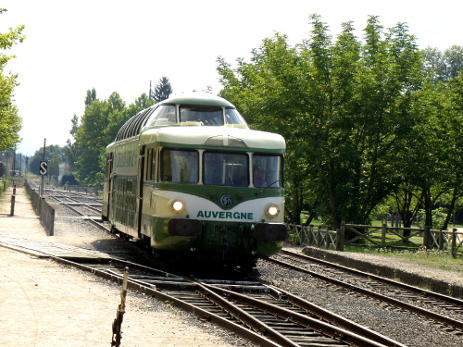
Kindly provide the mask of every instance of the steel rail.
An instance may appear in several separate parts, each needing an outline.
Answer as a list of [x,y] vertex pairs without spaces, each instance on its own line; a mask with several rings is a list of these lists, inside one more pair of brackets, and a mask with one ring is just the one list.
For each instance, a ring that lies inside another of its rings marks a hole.
[[[360,347],[399,346],[399,344],[382,344],[371,340],[351,331],[334,326],[320,320],[266,303],[261,304],[255,299],[242,295],[224,288],[226,280],[214,285],[198,282],[198,280],[175,274],[171,274],[166,271],[112,257],[103,258],[95,257],[92,252],[85,250],[84,254],[64,256],[55,255],[44,249],[49,258],[67,265],[71,265],[80,269],[110,280],[121,282],[123,277],[121,270],[128,266],[132,272],[128,280],[128,287],[143,292],[163,301],[167,301],[184,310],[195,314],[199,317],[215,323],[261,346],[275,346],[296,347],[300,341],[319,339],[330,344],[332,339]],[[198,298],[202,297],[205,302],[213,303],[215,307],[220,307],[220,312],[213,313],[214,309],[210,310],[195,305],[195,300],[188,302],[182,299],[182,295],[170,294],[157,290],[158,284],[168,287],[187,288],[196,290]],[[240,303],[245,302],[253,309],[257,309],[273,320],[276,316],[283,325],[285,321],[292,324],[287,327],[288,331],[282,331],[267,324],[238,306],[228,301],[233,297],[233,301],[240,297]],[[281,297],[281,292],[276,288],[264,289],[264,292],[272,291],[276,293],[275,297]],[[250,283],[246,282],[236,282],[233,286]],[[256,287],[256,283],[250,282],[252,290]],[[230,317],[222,317],[224,311]],[[288,332],[293,333],[292,337],[287,336]],[[299,334],[296,339],[294,341],[294,334]],[[92,253],[85,257],[88,252]],[[231,317],[235,320],[226,319]],[[320,318],[325,320],[326,316]],[[243,322],[241,326],[238,322]]]
[[371,340],[378,342],[386,346],[401,346],[406,347],[406,346],[395,341],[366,327],[358,325],[358,324],[344,317],[338,315],[323,308],[288,292],[278,288],[271,286],[273,289],[280,291],[283,296],[283,299],[289,303],[315,315],[320,318],[344,329],[353,332]]
[[[231,299],[255,308],[266,313],[319,332],[340,342],[348,343],[360,347],[404,347],[403,345],[386,338],[375,336],[376,340],[372,340],[358,334],[311,317],[286,309],[222,288],[207,284],[201,283],[196,280],[183,277],[196,286],[196,291],[245,326],[242,326],[208,311],[186,302],[171,295],[158,291],[155,286],[145,282],[141,279],[128,278],[128,287],[145,293],[165,302],[168,301],[177,307],[194,314],[201,318],[219,325],[261,346],[297,347],[299,345],[235,305],[228,301]],[[50,258],[62,263],[74,266],[109,280],[121,282],[123,275],[107,269],[103,270],[98,269],[98,265],[94,267],[57,257],[51,256]],[[127,265],[132,268],[148,271],[158,271],[160,275],[166,276],[166,272],[158,270],[145,266],[113,258],[112,262],[117,263],[121,266]],[[272,291],[281,292],[278,288],[271,287]],[[357,326],[357,332],[364,332],[361,328]],[[323,318],[327,318],[330,313],[325,313]],[[368,336],[373,336],[370,331]]]
[[[214,291],[212,286],[199,283],[197,283],[198,289],[197,289],[203,296],[242,323],[253,330],[262,334],[278,344],[278,345],[286,347],[298,347],[299,345],[295,343],[275,330],[235,305],[225,299]],[[221,293],[230,292],[224,289],[220,289]]]
[[[168,294],[161,292],[150,286],[142,283],[142,281],[135,281],[129,278],[127,281],[128,288],[134,289],[154,297],[164,302],[169,302],[185,311],[192,313],[200,318],[223,327],[235,333],[243,338],[258,344],[263,347],[280,347],[283,346],[254,331],[215,314],[186,302]],[[76,267],[82,270],[90,272],[106,279],[122,283],[122,276],[116,273],[99,270],[94,268],[61,258],[51,256],[51,258],[61,263]]]
[[304,273],[338,286],[348,289],[355,292],[387,303],[407,310],[409,311],[434,320],[438,322],[443,323],[458,329],[463,330],[463,322],[458,320],[453,319],[430,311],[383,295],[366,289],[325,276],[309,270],[270,258],[264,258],[264,260],[277,265],[283,267]]
[[283,250],[279,253],[291,257],[295,257],[299,259],[316,263],[329,267],[341,270],[352,274],[369,278],[391,285],[392,285],[423,295],[440,300],[445,301],[449,303],[463,307],[463,300],[449,296],[439,293],[430,291],[425,289],[416,287],[400,282],[394,280],[358,270],[341,265],[332,263],[316,258],[306,255]]
[[[312,310],[316,316],[327,320],[329,323],[308,316],[279,306],[268,303],[258,299],[228,290],[207,285],[210,290],[217,292],[231,300],[253,307],[261,311],[316,331],[327,335],[336,340],[360,347],[375,346],[406,347],[406,346],[372,331],[357,324],[340,317],[318,307]],[[291,298],[293,302],[298,302],[298,307],[305,308],[312,307],[312,304],[302,299],[296,299],[295,296],[281,290],[272,286],[274,290],[279,291]],[[333,321],[337,323],[343,322],[346,329],[339,326],[332,325]],[[259,329],[268,329],[264,323]],[[226,305],[225,310],[230,309]],[[266,335],[269,332],[265,331]]]
[[89,216],[87,216],[70,205],[65,203],[62,203],[60,204],[68,208],[72,211],[80,216],[84,217],[84,219],[100,229],[104,230],[105,231],[110,232],[110,229],[106,227],[102,224],[98,222],[93,218]]

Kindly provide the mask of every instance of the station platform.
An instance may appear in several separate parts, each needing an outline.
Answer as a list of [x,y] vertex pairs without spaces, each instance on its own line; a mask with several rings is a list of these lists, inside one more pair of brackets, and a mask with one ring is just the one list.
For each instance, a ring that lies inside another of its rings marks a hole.
[[[0,331],[2,331],[2,347],[14,347],[111,346],[112,336],[112,327],[120,300],[120,286],[77,269],[60,264],[43,257],[0,246]],[[184,314],[178,315],[163,303],[158,302],[144,295],[129,291],[127,295],[126,310],[122,327],[122,346],[233,346],[222,338],[211,334],[189,321]],[[45,245],[64,239],[59,236],[48,236],[35,213],[23,187],[16,187],[15,216],[10,216],[10,204],[13,188],[9,187],[0,200],[0,232],[4,240],[41,240]],[[75,235],[81,239],[85,239],[85,235]]]

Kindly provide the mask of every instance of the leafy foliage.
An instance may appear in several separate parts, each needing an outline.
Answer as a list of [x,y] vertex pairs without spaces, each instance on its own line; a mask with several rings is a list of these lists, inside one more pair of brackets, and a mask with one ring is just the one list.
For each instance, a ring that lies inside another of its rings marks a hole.
[[[5,54],[4,51],[9,49],[15,44],[23,41],[25,37],[22,33],[25,27],[21,25],[14,29],[10,28],[8,32],[4,33],[0,33],[0,118],[0,150],[5,150],[12,149],[16,144],[20,142],[19,132],[21,128],[21,119],[18,115],[18,109],[13,103],[14,88],[17,86],[17,75],[13,75],[5,72],[6,65],[10,59],[14,58],[14,56]],[[0,8],[0,15],[7,11]]]
[[157,103],[162,101],[168,99],[172,93],[172,87],[168,78],[164,76],[160,78],[154,89],[154,91],[150,90],[150,94],[149,98],[153,100]]
[[406,25],[400,24],[385,32],[376,17],[370,17],[364,32],[364,41],[355,38],[353,23],[343,23],[343,30],[334,43],[325,23],[317,15],[313,15],[311,37],[305,42],[290,48],[285,35],[276,34],[273,38],[265,39],[259,48],[253,50],[250,64],[239,58],[236,69],[222,59],[218,59],[218,70],[224,87],[221,94],[237,105],[253,127],[282,134],[287,140],[286,176],[291,183],[288,187],[288,214],[292,222],[298,222],[299,212],[304,201],[323,216],[324,220],[336,226],[343,220],[350,222],[366,223],[376,205],[395,189],[401,180],[399,170],[394,164],[394,158],[404,152],[404,144],[412,128],[418,119],[412,110],[416,92],[420,90],[424,76],[420,56],[414,37],[408,34]]
[[425,64],[425,66],[428,70],[432,79],[437,83],[442,82],[447,82],[458,77],[463,70],[463,46],[454,45],[442,52],[435,48],[428,47],[422,51]]
[[[69,166],[69,170],[72,171],[77,171],[78,166],[77,163],[78,158],[79,154],[79,150],[76,141],[73,141],[69,139],[66,142],[66,146],[64,147]],[[79,120],[75,113],[71,121],[72,125],[70,132],[70,133],[74,138],[77,134],[77,130],[79,125]]]
[[65,150],[71,163],[70,167],[72,172],[80,183],[87,185],[99,185],[103,183],[104,179],[104,167],[105,159],[104,155],[106,146],[113,142],[117,133],[121,127],[130,117],[153,104],[153,101],[148,99],[147,95],[143,94],[132,104],[127,107],[117,92],[112,93],[107,100],[98,100],[95,89],[87,91],[87,96],[85,100],[86,107],[80,121],[74,116],[70,133],[74,138],[74,142],[69,140]]
[[[312,15],[310,36],[304,42],[291,46],[286,36],[278,33],[263,40],[260,46],[252,50],[249,62],[238,57],[235,68],[219,56],[217,68],[223,88],[220,94],[235,104],[253,128],[282,134],[288,143],[285,161],[286,215],[288,221],[299,224],[302,208],[310,210],[307,225],[316,216],[322,217],[324,223],[337,227],[342,220],[352,223],[367,224],[375,213],[399,211],[407,227],[420,214],[425,225],[446,227],[453,212],[463,202],[463,77],[459,73],[463,66],[463,47],[454,46],[442,53],[434,49],[418,50],[414,36],[410,35],[406,24],[400,23],[389,29],[383,29],[376,16],[369,17],[360,40],[355,36],[353,22],[342,23],[342,32],[334,39],[327,26],[318,15]],[[167,98],[172,92],[169,80],[163,76],[150,97],[144,94],[128,107],[115,92],[106,100],[99,100],[94,89],[88,91],[85,99],[86,109],[81,118],[73,117],[71,132],[75,141],[69,140],[66,149],[73,172],[81,183],[90,185],[103,183],[104,151],[124,122],[142,109]],[[441,208],[438,221],[433,209],[444,202],[446,208]]]
[[[65,161],[65,150],[58,145],[50,145],[45,147],[45,160],[48,161],[48,176],[53,176],[57,177],[59,174],[59,163]],[[40,175],[40,163],[43,159],[43,146],[37,151],[36,151],[29,161],[29,171],[36,175]]]

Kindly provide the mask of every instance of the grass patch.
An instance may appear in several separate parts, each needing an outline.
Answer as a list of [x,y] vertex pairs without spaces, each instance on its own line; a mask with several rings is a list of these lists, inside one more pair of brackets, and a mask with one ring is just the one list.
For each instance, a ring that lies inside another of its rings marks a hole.
[[424,248],[419,248],[416,250],[402,250],[388,249],[380,248],[382,249],[361,247],[345,246],[345,252],[351,252],[378,255],[388,257],[393,257],[428,268],[449,271],[455,271],[461,273],[457,276],[463,277],[463,258],[461,257],[453,258],[449,252],[436,250],[427,250]]

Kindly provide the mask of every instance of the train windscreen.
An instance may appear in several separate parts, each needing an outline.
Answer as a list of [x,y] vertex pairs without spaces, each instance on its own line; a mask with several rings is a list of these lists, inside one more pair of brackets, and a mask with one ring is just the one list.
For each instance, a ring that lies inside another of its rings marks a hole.
[[165,182],[184,183],[197,183],[199,175],[198,174],[198,152],[194,150],[183,150],[163,149],[161,156],[162,160],[161,171],[161,180]]
[[236,109],[232,108],[225,108],[225,120],[226,124],[241,124],[246,125],[246,123],[244,119]]
[[218,185],[239,186],[244,187],[249,185],[249,167],[247,154],[243,153],[234,153],[212,152],[204,152],[203,163],[204,163],[203,176],[203,182],[207,185]]
[[262,155],[254,154],[252,159],[253,163],[253,183],[255,187],[272,187],[274,188],[282,186],[281,171],[281,157],[273,155]]

